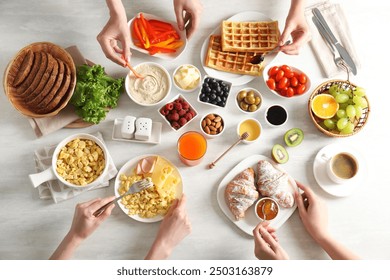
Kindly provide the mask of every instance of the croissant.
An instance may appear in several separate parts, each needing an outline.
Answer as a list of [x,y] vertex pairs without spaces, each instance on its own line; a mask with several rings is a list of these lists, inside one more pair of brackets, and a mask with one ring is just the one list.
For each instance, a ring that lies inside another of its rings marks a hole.
[[225,199],[228,206],[230,210],[234,216],[237,221],[245,217],[245,211],[258,199],[259,195],[255,185],[255,174],[253,168],[247,168],[235,176],[227,185],[225,189]]
[[289,208],[294,205],[294,198],[291,192],[287,191],[288,187],[288,178],[287,174],[273,167],[271,163],[265,160],[262,160],[257,163],[258,177],[257,184],[259,192],[263,196],[273,197],[282,207]]

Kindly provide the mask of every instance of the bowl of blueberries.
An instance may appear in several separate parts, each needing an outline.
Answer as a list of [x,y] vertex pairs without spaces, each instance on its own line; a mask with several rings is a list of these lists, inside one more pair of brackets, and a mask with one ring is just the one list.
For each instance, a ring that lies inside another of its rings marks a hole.
[[198,101],[212,106],[225,108],[228,98],[232,84],[229,82],[208,76],[205,76],[198,97]]

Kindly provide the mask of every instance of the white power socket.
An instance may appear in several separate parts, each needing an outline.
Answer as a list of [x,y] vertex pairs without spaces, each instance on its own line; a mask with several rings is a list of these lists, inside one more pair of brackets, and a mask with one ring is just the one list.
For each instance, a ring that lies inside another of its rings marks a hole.
[[152,120],[149,118],[138,118],[135,123],[136,127],[135,135],[135,139],[139,140],[143,140],[146,141],[150,139],[152,130]]
[[135,124],[136,118],[132,116],[126,116],[123,121],[121,129],[121,133],[123,138],[125,138],[130,139],[134,137],[135,128]]

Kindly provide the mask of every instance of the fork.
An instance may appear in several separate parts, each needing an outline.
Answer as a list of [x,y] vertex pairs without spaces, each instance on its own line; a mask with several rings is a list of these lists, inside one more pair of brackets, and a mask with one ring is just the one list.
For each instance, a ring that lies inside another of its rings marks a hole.
[[99,217],[107,208],[108,207],[114,203],[127,195],[128,195],[140,192],[152,186],[154,186],[150,177],[146,178],[139,181],[135,182],[130,186],[128,191],[122,195],[107,203],[94,212],[93,214],[95,217]]
[[343,66],[345,65],[344,61],[336,50],[331,41],[328,37],[325,32],[322,32],[323,28],[322,26],[316,17],[312,17],[313,22],[319,31],[320,34],[327,44],[330,50],[332,51],[334,59],[334,62],[338,67]]

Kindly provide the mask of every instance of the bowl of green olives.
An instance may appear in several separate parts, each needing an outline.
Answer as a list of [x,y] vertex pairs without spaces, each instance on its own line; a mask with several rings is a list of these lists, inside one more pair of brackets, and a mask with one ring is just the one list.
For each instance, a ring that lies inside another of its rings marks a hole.
[[262,96],[259,91],[253,88],[244,88],[239,91],[236,95],[236,103],[240,111],[246,113],[253,113],[257,112],[260,108],[262,104]]

